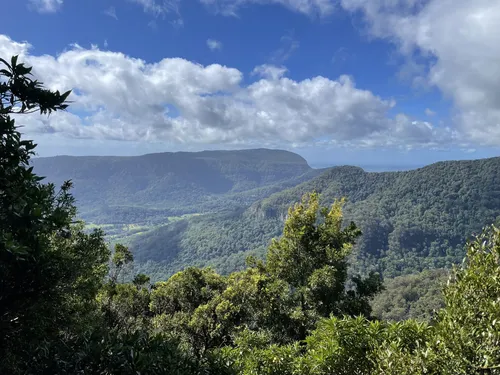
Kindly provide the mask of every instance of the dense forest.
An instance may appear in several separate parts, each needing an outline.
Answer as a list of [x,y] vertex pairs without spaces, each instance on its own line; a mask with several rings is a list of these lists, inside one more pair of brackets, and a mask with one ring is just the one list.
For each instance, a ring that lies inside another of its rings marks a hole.
[[[330,198],[325,188],[322,194],[306,192],[287,208],[281,236],[268,243],[263,258],[249,257],[243,270],[221,275],[210,268],[188,267],[165,280],[153,283],[146,274],[135,274],[129,283],[125,280],[134,260],[133,253],[123,244],[115,244],[111,250],[100,227],[90,230],[77,220],[71,181],[64,181],[59,189],[36,174],[29,162],[37,145],[23,138],[13,118],[18,114],[38,111],[42,115],[66,109],[69,93],[50,92],[30,76],[31,70],[15,58],[0,61],[5,66],[0,72],[0,278],[0,373],[7,374],[312,374],[500,374],[500,229],[490,223],[465,244],[465,261],[450,271],[430,271],[417,277],[401,276],[391,281],[391,295],[377,299],[384,287],[381,275],[375,271],[360,275],[350,269],[350,262],[356,243],[361,243],[364,235],[353,221],[347,220],[348,205],[342,197],[324,205]],[[385,315],[396,298],[403,298],[412,316],[425,319],[393,322],[398,316]],[[447,280],[440,298],[427,295],[430,279]],[[417,297],[428,299],[426,307],[414,303]]]
[[128,244],[135,256],[135,271],[147,273],[154,281],[161,280],[188,266],[211,266],[224,275],[243,269],[247,255],[254,255],[262,259],[271,238],[281,235],[287,208],[307,192],[315,191],[321,194],[322,204],[329,205],[337,198],[346,197],[345,215],[347,220],[356,222],[363,233],[350,260],[354,271],[364,274],[375,271],[389,277],[421,272],[425,269],[447,268],[461,261],[464,255],[464,242],[484,226],[500,218],[500,158],[465,161],[440,162],[415,170],[399,172],[369,173],[357,167],[336,167],[320,170],[311,169],[303,158],[290,152],[260,149],[256,150],[153,154],[135,157],[59,157],[33,159],[34,170],[55,183],[62,183],[65,178],[71,179],[76,186],[74,194],[81,218],[85,219],[90,228],[101,226],[111,242]]
[[274,194],[246,208],[225,212],[186,218],[173,224],[162,225],[144,234],[131,238],[129,244],[138,261],[137,269],[151,274],[155,280],[169,275],[187,265],[210,265],[225,274],[244,267],[244,260],[249,254],[263,257],[270,240],[281,234],[287,207],[300,198],[305,192],[315,191],[321,194],[323,204],[328,205],[338,198],[346,196],[345,216],[348,221],[355,221],[364,234],[358,242],[351,260],[354,270],[363,273],[375,270],[388,278],[429,269],[448,268],[461,261],[464,255],[464,243],[471,236],[480,232],[483,226],[496,221],[500,216],[500,157],[482,160],[443,162],[412,171],[379,173],[368,173],[357,167],[337,167],[326,170],[320,175],[295,187]]

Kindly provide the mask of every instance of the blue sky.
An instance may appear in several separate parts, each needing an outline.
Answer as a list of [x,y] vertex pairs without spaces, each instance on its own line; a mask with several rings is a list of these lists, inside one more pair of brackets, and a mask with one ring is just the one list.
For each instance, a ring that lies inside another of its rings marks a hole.
[[498,156],[500,149],[500,101],[496,92],[500,86],[500,52],[495,51],[500,33],[500,0],[428,0],[224,0],[180,1],[148,0],[0,0],[3,9],[12,15],[3,19],[0,56],[17,53],[34,68],[35,74],[51,88],[74,89],[73,104],[69,113],[43,118],[35,116],[23,120],[27,134],[39,142],[39,155],[74,154],[141,154],[146,152],[230,148],[265,147],[288,149],[300,153],[313,163],[376,165],[422,165],[438,160]]

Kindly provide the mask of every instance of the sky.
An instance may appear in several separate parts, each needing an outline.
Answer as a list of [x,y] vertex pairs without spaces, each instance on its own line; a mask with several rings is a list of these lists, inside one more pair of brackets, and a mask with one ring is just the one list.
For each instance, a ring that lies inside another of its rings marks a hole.
[[33,67],[33,75],[51,89],[72,90],[69,111],[54,113],[49,117],[36,114],[18,118],[25,136],[38,142],[38,155],[137,155],[151,152],[254,148],[266,147],[284,149],[299,153],[312,164],[399,165],[423,165],[439,160],[480,158],[500,156],[500,0],[84,0],[0,0],[5,15],[0,32],[0,57],[7,58],[18,53],[19,60]]

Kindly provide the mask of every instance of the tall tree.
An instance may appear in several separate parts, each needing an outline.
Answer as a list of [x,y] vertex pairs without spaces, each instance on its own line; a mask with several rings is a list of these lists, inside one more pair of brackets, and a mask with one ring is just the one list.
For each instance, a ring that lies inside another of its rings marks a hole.
[[269,273],[289,284],[298,307],[293,315],[301,321],[298,339],[304,339],[307,331],[319,317],[327,317],[331,314],[338,315],[344,314],[369,316],[371,312],[369,299],[381,289],[382,283],[378,275],[372,274],[367,278],[353,277],[354,288],[346,290],[348,258],[356,239],[362,234],[352,221],[346,228],[342,224],[344,199],[338,200],[330,207],[320,207],[318,193],[312,193],[303,195],[302,200],[289,209],[282,237],[273,241],[268,250],[266,267]]
[[57,193],[53,184],[45,184],[41,182],[43,178],[36,175],[29,163],[36,146],[31,140],[23,140],[12,116],[36,112],[46,114],[65,109],[70,90],[62,94],[44,89],[41,83],[31,78],[31,69],[22,64],[15,55],[9,62],[0,58],[3,68],[0,72],[0,281],[0,373],[15,373],[36,362],[37,354],[58,340],[62,333],[73,331],[84,318],[82,314],[90,311],[103,276],[107,272],[106,263],[109,257],[109,251],[104,241],[102,232],[84,233],[82,226],[73,225],[75,212],[74,199],[70,193],[71,181],[65,182]]

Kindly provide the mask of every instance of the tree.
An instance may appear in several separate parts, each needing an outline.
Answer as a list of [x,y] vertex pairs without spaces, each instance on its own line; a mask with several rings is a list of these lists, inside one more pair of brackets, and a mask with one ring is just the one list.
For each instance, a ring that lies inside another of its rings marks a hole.
[[111,275],[111,282],[116,283],[119,275],[124,271],[125,266],[133,263],[134,259],[133,255],[127,247],[119,243],[115,245],[114,253],[112,257],[112,265],[113,267]]
[[138,288],[140,288],[144,287],[150,283],[150,277],[144,274],[140,273],[136,275],[133,280],[133,284]]
[[228,277],[226,289],[215,299],[212,304],[218,324],[220,334],[227,336],[225,342],[230,342],[243,331],[247,330],[251,332],[266,332],[269,342],[280,343],[290,342],[296,335],[295,321],[293,315],[295,307],[295,302],[292,297],[289,286],[286,282],[268,274],[262,264],[260,266],[252,267],[240,272],[235,272]]
[[[500,229],[495,226],[490,226],[467,245],[467,256],[461,268],[456,268],[448,285],[444,291],[445,308],[438,314],[437,337],[433,346],[444,374],[459,373],[476,374],[489,373],[500,373]],[[453,369],[449,364],[453,362]]]
[[399,276],[393,279],[385,279],[385,289],[373,299],[372,304],[374,316],[381,320],[401,321],[407,319],[416,319],[426,321],[430,321],[435,317],[435,312],[444,307],[444,302],[442,294],[442,290],[449,276],[449,271],[445,269],[430,269],[417,274]]
[[17,62],[18,58],[14,55],[10,62],[0,59],[4,69],[0,70],[0,254],[0,356],[0,372],[13,374],[25,371],[28,366],[36,366],[46,352],[54,347],[63,334],[70,335],[84,329],[81,324],[92,311],[96,293],[107,270],[106,263],[109,257],[109,251],[103,239],[103,233],[98,230],[89,234],[84,233],[81,225],[73,225],[75,211],[74,200],[70,193],[71,181],[65,182],[57,194],[53,184],[43,184],[40,177],[35,174],[29,162],[36,146],[31,140],[21,140],[21,135],[11,115],[20,115],[37,111],[45,115],[65,108],[70,91],[61,94],[44,89],[41,83],[30,78],[31,69]]
[[304,339],[307,332],[318,318],[344,314],[369,316],[371,311],[368,299],[381,290],[382,284],[379,275],[372,274],[367,278],[354,277],[352,281],[355,287],[350,290],[346,290],[348,264],[347,259],[356,240],[362,233],[352,222],[346,227],[342,228],[342,208],[345,200],[338,200],[329,208],[319,206],[319,194],[304,194],[301,201],[289,209],[282,237],[273,241],[268,250],[266,266],[269,273],[289,284],[297,306],[293,316],[298,321],[302,321],[297,338]]
[[211,269],[202,269],[191,267],[172,276],[168,281],[155,284],[151,297],[150,309],[155,316],[153,322],[154,326],[162,331],[181,339],[186,344],[186,350],[191,352],[200,360],[207,351],[215,345],[221,344],[222,335],[217,332],[217,326],[218,322],[212,309],[214,300],[224,289],[226,285],[226,280]]
[[500,229],[491,225],[467,245],[467,255],[460,267],[455,267],[443,292],[445,305],[438,313],[432,330],[432,334],[425,344],[411,354],[394,344],[381,349],[377,359],[377,374],[441,374],[446,375],[459,374],[500,374],[500,310],[499,306],[500,296]]

